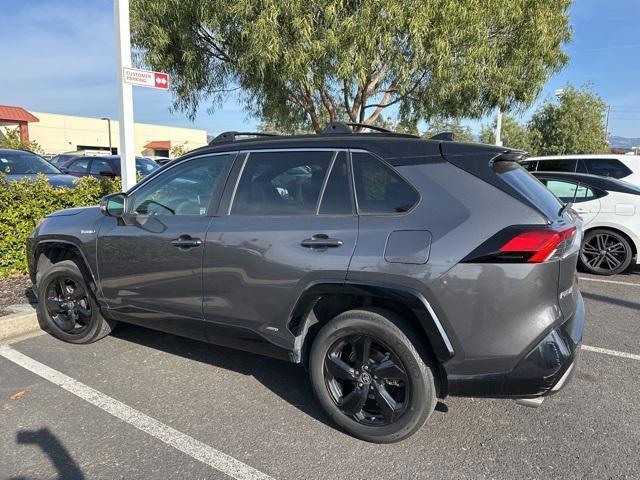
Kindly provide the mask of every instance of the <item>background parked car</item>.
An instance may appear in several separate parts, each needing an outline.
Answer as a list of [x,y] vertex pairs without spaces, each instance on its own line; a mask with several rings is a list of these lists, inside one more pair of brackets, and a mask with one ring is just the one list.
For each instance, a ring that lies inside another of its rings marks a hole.
[[64,174],[59,169],[37,154],[24,150],[4,149],[0,149],[0,172],[4,174],[7,180],[19,180],[25,178],[36,178],[38,174],[44,174],[49,182],[56,187],[72,187],[76,179],[72,176]]
[[159,156],[149,156],[145,158],[148,158],[154,161],[159,165],[163,165],[170,162],[172,159],[167,157]]
[[583,173],[615,178],[640,186],[640,157],[635,156],[604,154],[600,155],[592,154],[585,154],[581,155],[550,156],[538,157],[530,157],[521,163],[531,172],[539,171],[552,172],[566,172]]
[[[583,268],[592,274],[611,275],[624,271],[633,263],[640,262],[640,187],[616,179],[585,174],[562,172],[534,172],[535,176],[561,200],[566,203],[574,203],[573,209],[583,218],[584,238],[579,260]],[[632,262],[635,254],[636,262]]]
[[70,160],[84,155],[83,152],[68,152],[53,156],[49,161],[55,166],[59,167]]
[[[60,167],[62,171],[71,175],[79,177],[88,175],[96,177],[107,177],[112,178],[121,176],[120,161],[120,155],[111,155],[109,156],[87,156],[74,158],[64,163]],[[136,157],[136,170],[143,177],[158,169],[159,165],[152,160],[145,157]]]

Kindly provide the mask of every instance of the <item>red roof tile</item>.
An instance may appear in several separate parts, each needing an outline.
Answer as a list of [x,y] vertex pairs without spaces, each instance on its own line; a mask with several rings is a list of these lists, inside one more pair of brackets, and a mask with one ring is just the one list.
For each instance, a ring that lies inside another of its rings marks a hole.
[[152,141],[147,144],[143,147],[150,149],[170,149],[171,147],[171,141]]
[[37,122],[40,120],[23,108],[19,107],[13,106],[0,105],[0,121],[9,122]]

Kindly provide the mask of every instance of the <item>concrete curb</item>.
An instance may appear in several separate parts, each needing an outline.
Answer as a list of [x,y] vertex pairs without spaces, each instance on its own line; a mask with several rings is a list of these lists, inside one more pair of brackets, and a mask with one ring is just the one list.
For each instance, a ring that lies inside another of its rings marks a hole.
[[0,341],[2,341],[15,337],[31,333],[40,329],[40,326],[35,312],[27,312],[0,317]]

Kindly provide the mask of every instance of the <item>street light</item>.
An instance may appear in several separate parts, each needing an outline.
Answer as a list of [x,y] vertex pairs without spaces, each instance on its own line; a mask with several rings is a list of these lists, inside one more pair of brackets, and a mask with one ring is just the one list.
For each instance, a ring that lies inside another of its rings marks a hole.
[[104,117],[102,117],[101,120],[106,120],[108,123],[108,129],[109,149],[109,154],[113,154],[112,148],[112,144],[111,129],[110,118]]

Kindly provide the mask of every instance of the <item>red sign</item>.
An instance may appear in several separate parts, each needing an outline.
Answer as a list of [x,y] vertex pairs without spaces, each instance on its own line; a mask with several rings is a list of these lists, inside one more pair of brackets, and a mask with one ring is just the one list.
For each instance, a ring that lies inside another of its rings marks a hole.
[[159,72],[150,71],[135,69],[124,67],[123,70],[123,81],[128,84],[166,90],[169,88],[169,79],[168,74]]

